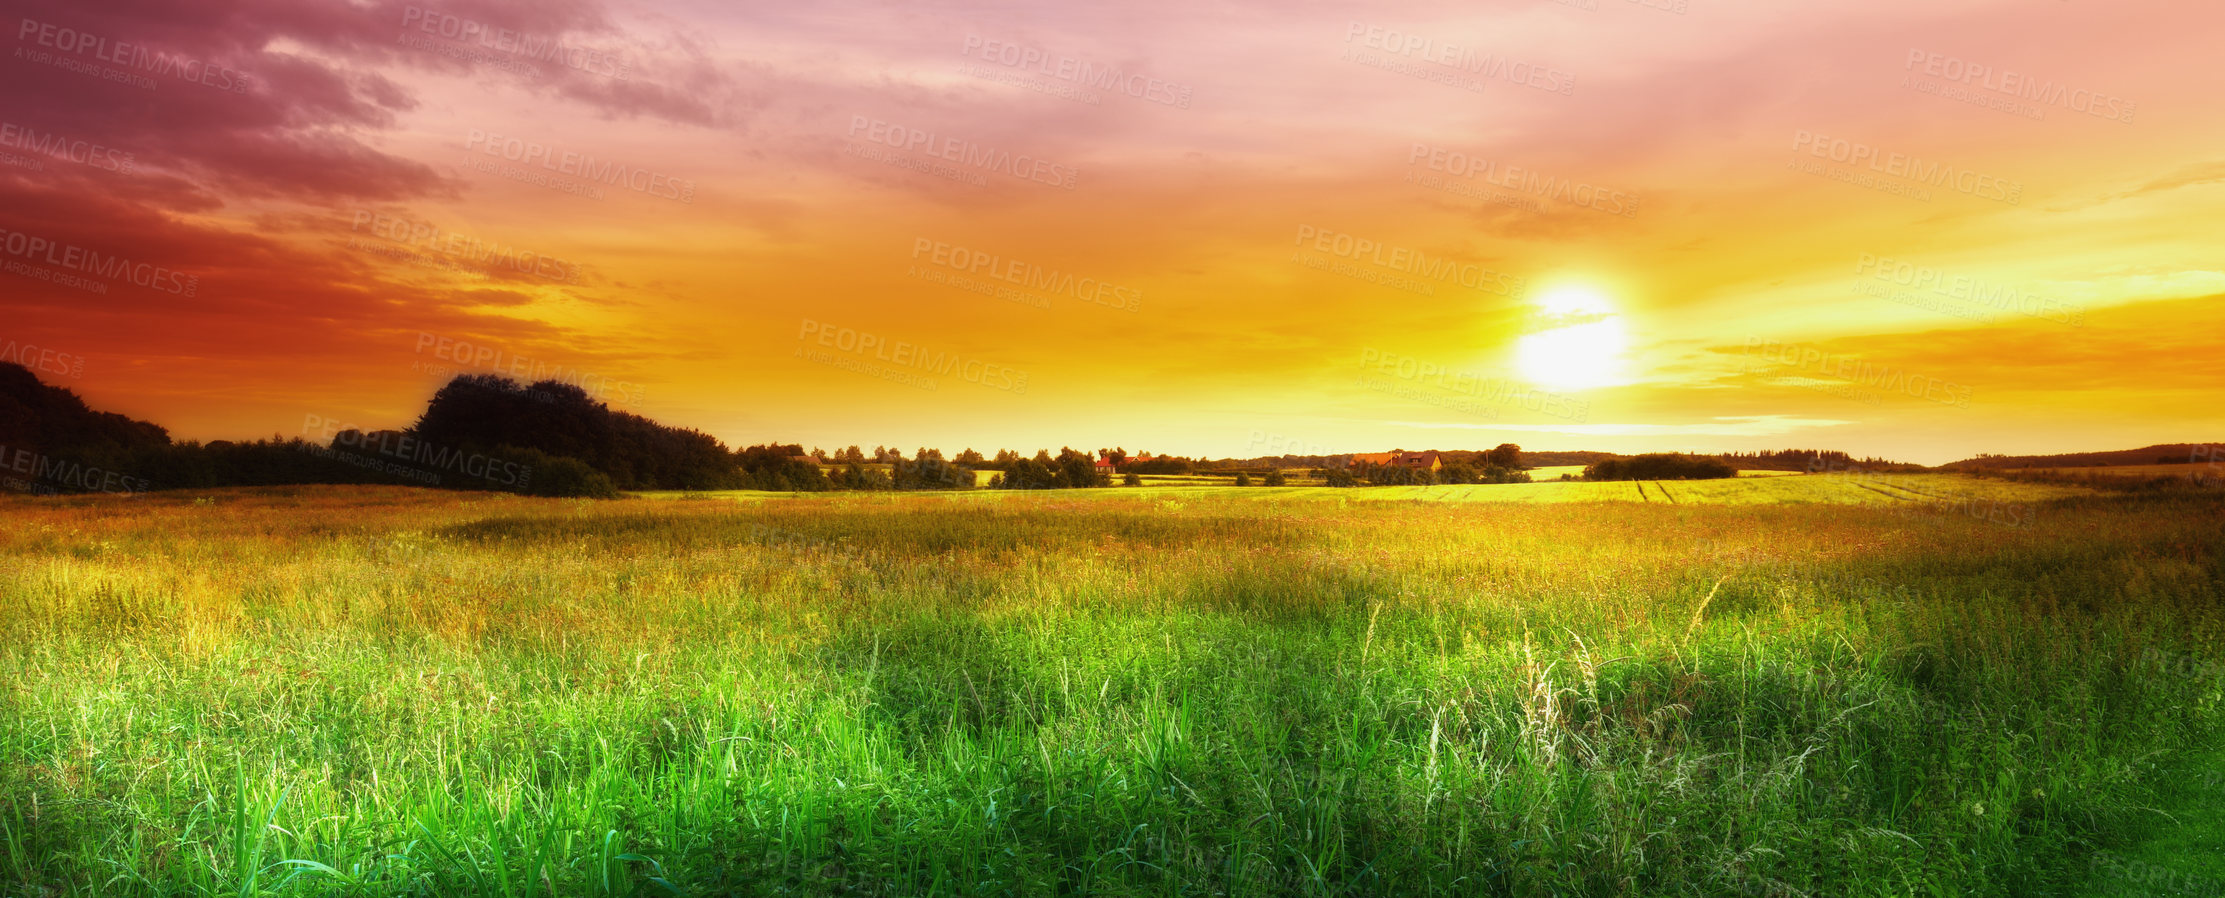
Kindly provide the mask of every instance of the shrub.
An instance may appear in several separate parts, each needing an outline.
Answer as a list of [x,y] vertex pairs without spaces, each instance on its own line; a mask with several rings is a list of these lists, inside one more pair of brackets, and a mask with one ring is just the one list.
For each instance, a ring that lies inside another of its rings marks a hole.
[[1737,469],[1719,457],[1666,453],[1655,453],[1626,458],[1601,460],[1586,467],[1583,479],[1595,481],[1632,480],[1679,480],[1733,478]]
[[1494,465],[1486,468],[1480,482],[1494,484],[1528,483],[1532,481],[1532,476],[1527,472]]
[[1438,482],[1435,474],[1429,470],[1402,465],[1366,465],[1364,476],[1368,483],[1375,485],[1434,485]]
[[513,490],[526,495],[549,497],[615,498],[621,495],[612,479],[581,460],[569,457],[551,455],[537,450],[505,446],[487,454],[496,461],[514,464],[523,472]]

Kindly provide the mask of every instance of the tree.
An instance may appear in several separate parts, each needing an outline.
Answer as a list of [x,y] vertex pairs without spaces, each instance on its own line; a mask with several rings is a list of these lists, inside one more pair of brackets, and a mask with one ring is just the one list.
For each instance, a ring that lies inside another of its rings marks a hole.
[[1142,480],[1140,475],[1131,471],[1123,476],[1123,485],[1133,487],[1142,485]]
[[1251,480],[1247,472],[1237,472],[1234,482],[1234,485],[1238,487],[1247,487],[1251,485]]
[[1531,475],[1526,472],[1493,465],[1486,468],[1479,482],[1491,484],[1526,483],[1532,482]]
[[1121,469],[1144,474],[1187,474],[1195,472],[1194,461],[1186,458],[1170,456],[1158,456],[1145,460],[1132,460],[1123,465]]
[[987,467],[987,462],[981,454],[969,447],[960,453],[955,460],[955,464],[965,467],[977,469]]
[[1473,484],[1479,482],[1479,477],[1475,470],[1465,465],[1456,464],[1447,466],[1437,473],[1441,483],[1450,484]]
[[1502,443],[1485,454],[1484,460],[1487,466],[1494,466],[1511,470],[1518,470],[1524,467],[1521,456],[1521,447],[1511,443]]
[[834,486],[841,489],[865,491],[874,491],[895,489],[895,485],[889,475],[876,468],[866,468],[859,464],[853,463],[848,465],[831,479]]
[[408,433],[416,445],[437,447],[459,458],[509,445],[580,460],[609,477],[619,489],[719,489],[739,486],[732,453],[716,439],[701,432],[662,425],[637,415],[612,410],[577,386],[547,379],[526,387],[496,374],[460,375],[438,390]]
[[1269,487],[1282,487],[1287,485],[1287,477],[1280,468],[1271,470],[1264,476],[1263,485]]
[[891,478],[895,489],[904,490],[959,489],[972,487],[975,479],[970,471],[946,461],[938,449],[920,448],[912,461],[906,461],[899,457],[891,466]]
[[1058,478],[1047,452],[1039,452],[1036,458],[1015,458],[1000,477],[993,480],[992,485],[1001,489],[1051,489],[1059,486]]
[[1371,465],[1365,467],[1363,475],[1368,482],[1375,485],[1432,485],[1436,483],[1436,477],[1428,470],[1405,465]]
[[1070,488],[1105,486],[1110,484],[1109,475],[1097,471],[1094,456],[1090,453],[1062,446],[1062,450],[1056,461],[1056,468],[1063,486]]
[[530,449],[508,449],[497,452],[521,464],[530,473],[519,491],[529,495],[559,497],[616,498],[619,492],[608,477],[577,459],[553,456]]
[[772,491],[822,491],[842,485],[827,478],[818,466],[810,462],[797,445],[769,444],[746,448],[736,454],[736,463],[744,473],[748,488]]
[[1328,468],[1316,470],[1316,476],[1323,481],[1325,485],[1331,487],[1344,488],[1355,487],[1358,483],[1358,479],[1352,470],[1348,468]]

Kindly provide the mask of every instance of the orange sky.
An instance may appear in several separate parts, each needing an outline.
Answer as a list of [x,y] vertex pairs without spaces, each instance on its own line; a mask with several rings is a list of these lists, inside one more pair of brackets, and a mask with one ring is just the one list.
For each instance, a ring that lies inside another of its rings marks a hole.
[[53,352],[46,380],[194,439],[297,434],[309,415],[375,427],[405,424],[448,373],[492,368],[575,379],[618,406],[745,444],[1126,448],[1212,456],[1494,446],[1619,450],[1826,447],[1933,463],[1981,452],[2072,451],[2218,438],[2225,377],[2225,124],[2224,7],[2197,3],[1907,2],[1829,5],[1723,0],[1594,0],[1411,4],[1359,13],[1350,4],[1189,2],[1078,9],[1000,4],[326,3],[233,0],[102,14],[56,0],[14,6],[0,121],[0,353]]

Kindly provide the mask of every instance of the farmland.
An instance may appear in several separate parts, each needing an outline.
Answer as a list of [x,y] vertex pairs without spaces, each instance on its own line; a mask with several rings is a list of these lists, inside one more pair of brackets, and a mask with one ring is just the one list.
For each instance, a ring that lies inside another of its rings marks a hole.
[[1810,475],[1680,483],[1567,483],[1346,489],[1168,486],[1026,493],[671,493],[595,502],[376,487],[309,487],[0,501],[0,895],[1232,894],[1688,895],[2147,894],[2160,881],[2215,888],[2220,872],[2195,849],[2156,852],[2199,828],[2225,771],[2215,767],[2225,641],[2225,497],[2195,490],[2131,496],[1945,474],[1876,480]]

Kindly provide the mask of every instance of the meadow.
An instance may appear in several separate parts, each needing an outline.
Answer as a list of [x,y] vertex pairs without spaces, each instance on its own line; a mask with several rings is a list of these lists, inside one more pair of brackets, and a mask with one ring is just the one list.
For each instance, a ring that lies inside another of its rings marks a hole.
[[1813,475],[1683,484],[1567,483],[1331,490],[1156,486],[1034,493],[662,494],[595,502],[360,486],[0,500],[0,895],[1935,895],[2222,894],[2225,872],[2205,856],[2225,762],[2216,749],[2225,676],[2225,494],[2194,489],[2134,495],[1934,474],[1881,482]]

